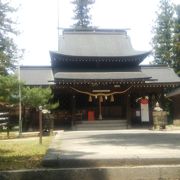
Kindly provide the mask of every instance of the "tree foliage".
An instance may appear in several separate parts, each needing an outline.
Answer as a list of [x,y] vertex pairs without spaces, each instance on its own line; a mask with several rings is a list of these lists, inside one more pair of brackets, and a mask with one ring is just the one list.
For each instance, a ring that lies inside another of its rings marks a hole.
[[32,87],[24,87],[22,90],[22,101],[23,105],[24,105],[31,108],[36,108],[36,109],[40,106],[41,106],[48,109],[52,109],[57,107],[59,105],[56,103],[50,103],[50,101],[53,97],[52,92],[50,87],[46,88],[36,87],[30,88]]
[[11,19],[13,13],[16,12],[16,9],[10,6],[9,2],[1,0],[0,1],[0,74],[6,74],[8,69],[13,69],[18,55],[18,50],[16,45],[13,39],[13,37],[17,35],[18,33],[15,29],[15,22]]
[[173,58],[172,60],[173,52],[173,19],[174,9],[172,4],[170,0],[160,0],[160,4],[159,9],[157,13],[157,18],[154,26],[153,29],[154,36],[152,42],[154,52],[154,57],[155,63],[160,64],[165,64],[170,66],[171,68],[173,65]]
[[174,62],[173,67],[177,74],[180,76],[180,5],[177,5],[175,8],[176,14],[174,23],[175,23],[174,27],[174,31],[173,46],[173,58]]
[[91,23],[91,16],[89,14],[90,8],[89,6],[93,4],[94,4],[95,0],[74,0],[71,2],[75,5],[74,14],[74,18],[73,18],[76,22],[73,26],[74,28],[79,29],[86,29],[90,27]]
[[4,76],[0,75],[0,103],[11,104],[17,104],[15,103],[19,102],[19,86],[20,84],[16,76],[10,75]]

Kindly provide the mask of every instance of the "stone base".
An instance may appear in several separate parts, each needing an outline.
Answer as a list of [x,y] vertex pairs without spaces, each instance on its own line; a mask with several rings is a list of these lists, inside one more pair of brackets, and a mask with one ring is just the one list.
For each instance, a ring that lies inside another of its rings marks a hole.
[[180,126],[180,119],[177,119],[173,120],[173,125],[178,126]]
[[128,180],[138,180],[142,179],[147,180],[158,180],[162,179],[167,180],[178,180],[180,177],[180,165],[160,165],[156,166],[136,166],[114,167],[110,167],[88,168],[75,168],[43,169],[28,170],[6,171],[0,171],[0,179],[3,180],[32,180],[32,179],[36,180],[40,179],[47,180],[61,179],[62,180],[78,180],[82,179],[89,180]]

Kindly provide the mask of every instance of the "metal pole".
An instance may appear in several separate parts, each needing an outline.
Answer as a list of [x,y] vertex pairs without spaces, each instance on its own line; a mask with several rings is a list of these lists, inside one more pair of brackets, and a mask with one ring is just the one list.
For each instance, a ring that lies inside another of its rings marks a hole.
[[21,99],[21,90],[20,77],[20,66],[19,64],[18,70],[18,74],[19,88],[19,138],[22,134],[22,112]]
[[42,144],[42,107],[39,107],[39,143]]

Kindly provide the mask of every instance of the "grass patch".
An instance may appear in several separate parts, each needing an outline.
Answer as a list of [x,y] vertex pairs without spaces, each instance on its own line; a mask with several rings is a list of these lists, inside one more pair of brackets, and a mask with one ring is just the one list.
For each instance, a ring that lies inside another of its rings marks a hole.
[[[9,133],[9,137],[7,136],[7,132],[3,132],[5,131],[1,132],[0,133],[0,140],[13,139],[19,138],[19,132],[17,131],[10,131]],[[32,137],[38,137],[39,136],[39,132],[38,131],[36,132],[23,132],[22,131],[21,138]]]
[[[16,131],[10,131],[9,135],[9,139],[16,138],[18,137],[18,132]],[[7,134],[7,132],[0,132],[0,140],[4,139],[8,139]]]
[[30,138],[26,138],[6,140],[1,140],[0,143],[0,170],[6,170],[25,169],[39,168],[41,167],[41,163],[43,156],[44,156],[49,145],[51,140],[51,137],[49,136],[47,137],[43,137],[43,143],[41,146],[39,143],[39,139],[38,137]]

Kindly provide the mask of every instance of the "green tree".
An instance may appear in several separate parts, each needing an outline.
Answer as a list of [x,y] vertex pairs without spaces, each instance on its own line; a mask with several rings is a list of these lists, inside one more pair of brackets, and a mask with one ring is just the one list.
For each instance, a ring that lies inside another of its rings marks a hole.
[[0,102],[5,104],[12,105],[10,104],[15,104],[19,102],[19,85],[20,85],[18,80],[16,76],[12,75],[10,75],[4,76],[0,75]]
[[154,25],[153,30],[154,36],[152,40],[153,52],[154,56],[154,60],[156,64],[166,64],[170,66],[171,68],[173,65],[173,57],[172,59],[173,53],[173,22],[174,8],[170,0],[160,0],[159,9],[157,13],[157,18]]
[[177,5],[175,8],[176,14],[174,23],[175,23],[174,27],[174,31],[173,46],[173,58],[174,62],[173,67],[176,73],[180,76],[180,5]]
[[7,126],[7,135],[9,139],[9,132],[12,127],[16,125],[17,125],[17,117],[14,112],[14,107],[19,101],[19,85],[20,85],[18,80],[16,76],[10,75],[5,75],[7,76],[1,75],[0,76],[0,106],[1,106],[0,110],[2,111],[9,112],[8,115],[9,119],[6,126]]
[[[59,103],[57,103],[51,102],[53,97],[52,92],[50,87],[46,88],[36,87],[30,88],[32,87],[23,87],[22,90],[22,104],[24,108],[23,113],[23,125],[26,130],[29,126],[30,126],[31,122],[34,117],[35,112],[38,111],[40,106],[42,106],[43,110],[49,110],[57,108],[59,105]],[[25,110],[25,107],[27,107],[29,108],[28,113],[29,111],[28,115]]]
[[74,14],[74,18],[73,18],[76,22],[73,26],[74,28],[79,29],[85,29],[90,28],[91,22],[91,16],[89,14],[90,8],[89,6],[93,4],[94,4],[95,0],[74,0],[71,2],[75,5]]
[[34,108],[38,109],[39,106],[41,106],[48,109],[52,109],[57,107],[59,105],[56,103],[51,103],[50,101],[53,97],[52,92],[50,87],[46,88],[36,87],[31,88],[29,87],[24,87],[22,90],[22,101],[23,105],[28,106],[26,107]]
[[0,0],[0,74],[7,74],[7,72],[10,68],[11,70],[16,66],[14,66],[16,62],[16,58],[18,57],[18,50],[16,45],[14,41],[14,35],[15,37],[18,33],[15,29],[16,24],[11,18],[14,12],[15,14],[16,10],[16,9],[10,6],[9,2]]

